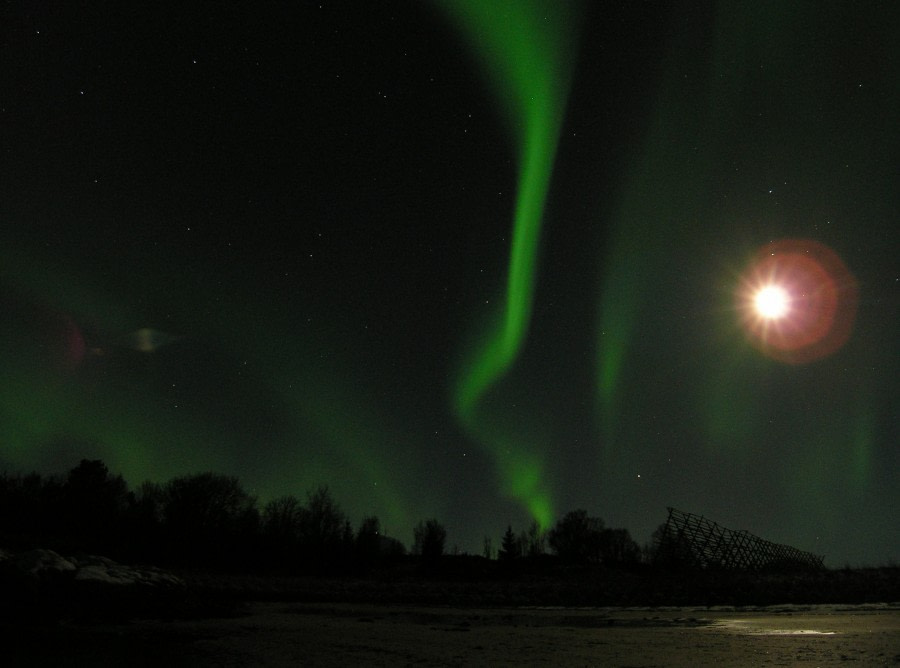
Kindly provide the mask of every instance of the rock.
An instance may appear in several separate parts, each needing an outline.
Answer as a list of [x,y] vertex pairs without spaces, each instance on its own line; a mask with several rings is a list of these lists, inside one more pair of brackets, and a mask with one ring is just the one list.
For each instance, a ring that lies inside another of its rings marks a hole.
[[15,569],[39,579],[57,578],[75,573],[77,567],[73,562],[48,549],[34,549],[14,555],[11,560]]
[[74,578],[76,582],[92,582],[112,586],[121,586],[145,588],[180,588],[184,586],[184,582],[175,575],[154,567],[134,567],[124,565],[104,557],[93,555],[88,555],[77,560],[77,568]]
[[18,553],[0,549],[0,589],[3,593],[0,602],[0,619],[18,620],[49,619],[72,616],[80,618],[120,618],[124,615],[151,613],[163,610],[182,596],[186,589],[184,581],[172,574],[156,568],[128,566],[99,555],[85,555],[77,557],[65,557],[49,549],[36,549]]
[[124,569],[109,569],[101,565],[88,565],[78,569],[74,578],[76,582],[93,582],[113,586],[130,586],[135,584],[135,580],[133,576]]

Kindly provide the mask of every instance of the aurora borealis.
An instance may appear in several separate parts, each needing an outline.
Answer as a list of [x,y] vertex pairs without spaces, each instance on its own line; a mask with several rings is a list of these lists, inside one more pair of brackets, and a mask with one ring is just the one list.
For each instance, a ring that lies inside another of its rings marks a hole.
[[[826,557],[827,565],[883,563],[900,558],[898,418],[898,117],[897,11],[872,3],[803,7],[776,3],[638,4],[476,1],[350,3],[321,1],[290,9],[220,8],[213,13],[166,3],[140,8],[7,8],[1,24],[0,285],[0,470],[62,472],[84,457],[101,458],[132,485],[206,469],[236,475],[262,500],[327,484],[352,519],[376,513],[389,533],[408,543],[417,520],[438,517],[459,549],[480,553],[482,538],[585,508],[645,543],[670,504]],[[758,280],[785,276],[794,288],[792,321],[754,320],[747,301]]]
[[530,324],[541,225],[567,94],[573,34],[570,13],[573,6],[532,2],[509,3],[457,2],[451,1],[444,4],[471,37],[476,51],[481,53],[499,91],[498,101],[508,107],[509,124],[516,129],[514,140],[518,148],[519,174],[516,190],[505,293],[502,299],[502,312],[484,344],[472,351],[473,359],[464,368],[456,392],[457,411],[465,428],[493,455],[506,490],[525,505],[544,530],[553,524],[553,508],[543,475],[542,453],[533,449],[520,428],[513,436],[508,425],[499,430],[490,427],[495,418],[478,416],[485,394],[513,365],[520,352]]

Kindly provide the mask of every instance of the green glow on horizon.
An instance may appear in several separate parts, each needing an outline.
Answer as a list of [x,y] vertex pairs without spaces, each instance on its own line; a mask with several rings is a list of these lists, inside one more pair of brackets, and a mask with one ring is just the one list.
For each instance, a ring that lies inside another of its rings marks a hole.
[[[353,498],[361,507],[357,510],[368,515],[376,511],[383,528],[397,538],[396,529],[406,531],[416,520],[407,501],[400,493],[400,488],[410,488],[411,484],[404,485],[404,476],[414,475],[409,466],[404,466],[400,445],[406,440],[402,426],[390,424],[387,416],[369,407],[370,399],[349,383],[341,383],[339,378],[354,378],[352,373],[338,373],[325,377],[301,365],[290,365],[288,369],[272,368],[271,373],[284,385],[291,378],[293,388],[283,394],[290,409],[291,431],[297,434],[314,434],[319,442],[327,445],[327,453],[307,461],[302,443],[286,452],[281,472],[269,477],[288,494],[299,470],[307,480],[321,479],[326,482],[338,501]],[[427,500],[419,499],[418,507],[428,506]],[[391,461],[384,453],[397,452]],[[343,474],[334,478],[334,471],[339,471]]]
[[[528,1],[449,0],[440,3],[459,25],[484,66],[507,117],[519,155],[519,171],[504,304],[484,343],[467,359],[455,390],[454,402],[458,416],[468,432],[487,448],[493,457],[506,492],[524,504],[544,529],[553,519],[552,503],[539,454],[522,450],[528,446],[522,440],[507,449],[487,425],[491,418],[478,411],[486,395],[516,362],[528,330],[532,312],[542,218],[568,93],[573,26],[567,3]],[[518,466],[506,452],[514,452],[528,463]]]
[[[205,454],[213,450],[218,440],[187,420],[162,418],[157,411],[133,397],[113,389],[101,390],[89,397],[82,396],[65,383],[52,382],[36,383],[32,374],[7,373],[3,377],[3,391],[0,395],[0,407],[14,406],[14,410],[0,412],[4,427],[4,454],[8,462],[27,469],[55,454],[45,451],[58,440],[85,447],[86,451],[70,452],[73,467],[80,458],[101,458],[114,471],[121,474],[134,486],[147,479],[159,481],[173,470],[208,470]],[[162,456],[158,445],[174,441],[185,446],[176,456]]]
[[[169,401],[142,376],[126,382],[115,376],[85,380],[80,369],[60,367],[47,350],[29,340],[32,331],[9,321],[3,333],[6,350],[0,366],[0,416],[3,464],[26,471],[36,468],[61,474],[83,457],[103,459],[112,472],[121,473],[133,488],[145,480],[163,482],[176,475],[211,470],[237,476],[262,505],[269,499],[286,494],[303,495],[321,485],[327,485],[353,520],[375,513],[396,537],[414,523],[399,484],[405,468],[383,460],[390,444],[402,442],[415,427],[386,423],[386,418],[370,406],[365,390],[339,380],[355,376],[324,341],[313,341],[310,334],[300,339],[287,321],[280,326],[270,314],[256,310],[256,297],[240,284],[213,297],[204,294],[199,284],[186,304],[216,304],[215,311],[208,311],[204,331],[216,333],[212,343],[229,359],[250,359],[248,366],[234,364],[267,395],[245,410],[263,410],[263,418],[238,430],[214,408]],[[78,322],[89,321],[110,337],[146,325],[122,281],[99,282],[62,259],[32,254],[29,247],[0,247],[0,279],[5,297]],[[82,360],[82,367],[108,360],[116,351],[108,350],[100,358]],[[315,349],[330,359],[328,366],[304,353]],[[59,442],[72,444],[72,450],[59,451]],[[249,460],[243,453],[255,450]]]

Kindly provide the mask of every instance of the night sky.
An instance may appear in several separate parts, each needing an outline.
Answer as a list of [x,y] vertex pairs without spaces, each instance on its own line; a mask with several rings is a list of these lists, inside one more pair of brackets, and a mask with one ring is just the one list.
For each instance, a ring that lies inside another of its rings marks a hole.
[[[408,544],[417,521],[434,516],[447,526],[449,545],[480,554],[483,538],[525,528],[534,518],[546,527],[578,507],[645,542],[671,506],[826,557],[828,566],[877,565],[900,559],[900,423],[898,419],[900,306],[900,133],[900,14],[893,3],[576,3],[480,0],[341,2],[292,3],[5,3],[0,19],[0,471],[63,473],[84,457],[102,459],[132,485],[208,470],[237,476],[262,501],[327,485],[353,522],[377,513],[388,533]],[[777,284],[769,316],[756,312],[755,290]]]

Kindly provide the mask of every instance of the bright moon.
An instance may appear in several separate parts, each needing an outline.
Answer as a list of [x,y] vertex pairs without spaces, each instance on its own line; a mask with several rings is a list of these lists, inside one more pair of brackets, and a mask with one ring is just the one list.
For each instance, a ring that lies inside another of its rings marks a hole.
[[778,319],[785,315],[788,311],[789,297],[785,289],[779,286],[771,285],[763,288],[758,291],[754,299],[754,305],[757,312],[762,318],[771,319]]
[[738,314],[750,342],[771,358],[790,364],[804,364],[830,355],[846,343],[852,331],[858,297],[856,279],[833,250],[813,240],[805,239],[784,239],[771,242],[759,249],[737,281],[735,295]]

